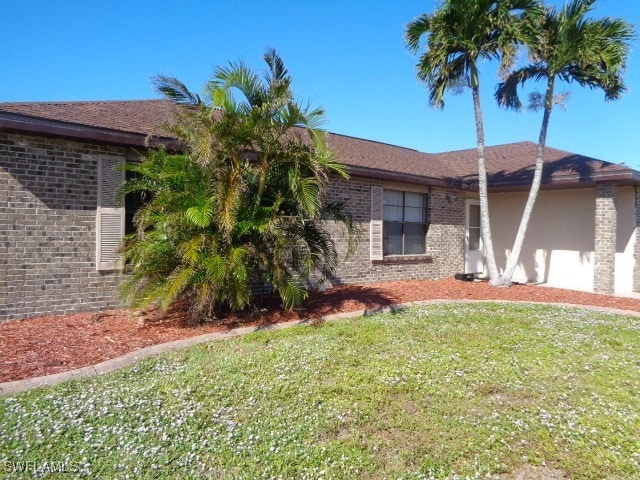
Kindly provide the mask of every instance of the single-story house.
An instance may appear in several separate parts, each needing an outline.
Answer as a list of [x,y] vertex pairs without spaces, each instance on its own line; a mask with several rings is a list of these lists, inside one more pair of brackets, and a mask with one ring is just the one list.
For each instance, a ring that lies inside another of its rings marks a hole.
[[[172,115],[174,105],[164,100],[132,101],[0,103],[0,321],[35,315],[90,311],[120,306],[116,288],[122,278],[113,270],[118,260],[116,249],[124,233],[131,228],[133,206],[118,204],[115,194],[124,177],[112,168],[145,153],[147,136]],[[484,271],[479,219],[475,149],[433,154],[372,141],[330,133],[329,142],[343,163],[350,166],[351,180],[333,179],[328,194],[331,200],[343,200],[364,230],[363,242],[356,256],[341,263],[331,282],[335,284],[389,280],[440,278],[463,272],[474,273]],[[627,293],[640,291],[640,172],[622,166],[547,147],[541,193],[534,211],[515,280],[604,293]],[[492,227],[498,264],[503,266],[515,234],[532,175],[536,146],[530,142],[487,147]],[[337,227],[334,235],[340,250],[346,249],[346,241]]]

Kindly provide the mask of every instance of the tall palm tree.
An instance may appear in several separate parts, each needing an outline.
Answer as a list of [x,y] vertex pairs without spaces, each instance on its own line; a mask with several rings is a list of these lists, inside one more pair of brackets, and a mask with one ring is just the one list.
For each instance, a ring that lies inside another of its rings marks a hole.
[[127,239],[122,251],[133,269],[121,292],[134,307],[156,302],[165,308],[179,298],[193,298],[194,312],[201,317],[213,316],[222,308],[241,309],[252,301],[252,283],[267,283],[279,294],[285,307],[294,308],[308,295],[306,281],[315,271],[326,277],[335,270],[338,260],[336,246],[326,227],[326,219],[338,220],[346,227],[351,249],[356,247],[359,232],[341,204],[326,202],[325,194],[329,174],[347,176],[346,167],[336,162],[325,141],[325,132],[319,128],[324,117],[324,111],[296,103],[291,90],[291,78],[276,50],[268,50],[264,57],[267,67],[262,78],[239,61],[218,68],[204,87],[202,96],[193,93],[181,82],[173,77],[159,76],[154,78],[156,89],[179,105],[174,121],[164,126],[165,131],[182,141],[182,154],[176,155],[162,150],[154,152],[142,163],[128,166],[136,175],[126,184],[124,192],[143,191],[150,199],[135,217],[138,232]]
[[513,63],[522,34],[527,31],[520,26],[527,19],[536,15],[540,8],[537,0],[445,0],[433,15],[423,14],[407,25],[405,36],[408,48],[414,52],[419,50],[421,37],[428,35],[425,48],[417,65],[418,77],[428,86],[430,103],[434,108],[443,108],[445,91],[456,90],[465,86],[471,88],[474,109],[477,143],[478,173],[482,236],[491,285],[499,285],[501,281],[495,260],[490,225],[484,145],[484,127],[480,99],[480,83],[478,62],[482,60],[500,60],[501,70],[507,70]]
[[512,72],[497,87],[495,97],[502,106],[518,110],[522,107],[517,88],[531,81],[546,81],[545,95],[531,94],[532,108],[543,107],[543,112],[532,184],[509,258],[503,276],[505,283],[510,284],[518,263],[527,228],[540,187],[544,160],[544,153],[550,116],[556,102],[555,89],[557,82],[573,83],[593,89],[597,88],[603,90],[606,100],[617,100],[626,89],[623,80],[629,49],[629,42],[633,37],[633,27],[624,20],[611,18],[593,19],[588,17],[596,0],[572,0],[559,11],[554,8],[546,8],[544,13],[533,26],[534,30],[528,37],[527,45],[532,63]]

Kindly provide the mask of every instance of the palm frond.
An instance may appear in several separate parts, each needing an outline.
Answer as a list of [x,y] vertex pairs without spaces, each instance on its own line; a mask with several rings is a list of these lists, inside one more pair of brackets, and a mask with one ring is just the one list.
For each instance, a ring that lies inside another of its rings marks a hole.
[[278,292],[282,300],[285,309],[292,310],[303,302],[308,297],[308,293],[304,286],[290,277],[286,277],[277,287]]
[[224,258],[218,254],[208,256],[203,262],[203,265],[207,273],[207,276],[213,280],[213,286],[214,284],[218,290],[222,284],[228,273],[228,265]]
[[151,82],[156,90],[168,99],[176,102],[182,105],[191,106],[198,106],[202,105],[202,101],[199,95],[191,93],[187,87],[180,81],[174,77],[161,75],[152,76]]
[[224,90],[236,89],[244,96],[249,106],[260,107],[264,102],[267,96],[265,89],[257,75],[242,62],[229,62],[228,66],[218,67],[214,73],[212,81],[207,82],[209,90],[221,89]]
[[286,83],[288,88],[288,86],[290,79],[289,73],[283,61],[274,48],[268,48],[263,57],[269,68],[268,69],[264,76],[267,84]]
[[420,41],[423,36],[428,35],[431,30],[432,16],[427,14],[422,14],[407,25],[405,32],[405,41],[408,49],[414,53],[418,51],[420,45]]
[[198,263],[199,258],[204,246],[205,242],[205,238],[202,234],[189,239],[186,242],[179,246],[179,252],[186,263],[192,265]]
[[173,301],[181,295],[191,283],[192,277],[196,271],[192,267],[180,266],[167,278],[167,282],[160,300],[160,307],[166,311]]
[[350,179],[349,171],[349,167],[339,162],[335,161],[332,153],[329,152],[325,155],[323,155],[318,158],[318,161],[322,168],[327,170],[330,173],[336,174],[345,179]]
[[238,105],[231,89],[225,88],[214,84],[208,83],[205,87],[205,94],[211,101],[213,107],[221,110],[227,115],[238,111]]
[[213,217],[213,206],[211,200],[207,199],[204,203],[190,207],[186,211],[185,213],[188,220],[195,225],[201,228],[206,228],[211,224]]
[[349,212],[344,202],[329,202],[324,204],[320,217],[324,221],[335,221],[342,227],[344,236],[347,238],[347,249],[345,255],[345,260],[356,254],[363,239],[364,233],[359,224]]
[[317,215],[320,209],[320,192],[321,186],[315,178],[305,178],[300,180],[299,184],[299,188],[297,192],[297,197],[302,207],[307,214],[313,217]]
[[531,80],[544,80],[547,76],[547,70],[541,65],[531,65],[522,68],[510,73],[503,82],[498,83],[495,93],[496,100],[500,106],[510,109],[519,110],[523,107],[518,94],[518,87],[523,85]]

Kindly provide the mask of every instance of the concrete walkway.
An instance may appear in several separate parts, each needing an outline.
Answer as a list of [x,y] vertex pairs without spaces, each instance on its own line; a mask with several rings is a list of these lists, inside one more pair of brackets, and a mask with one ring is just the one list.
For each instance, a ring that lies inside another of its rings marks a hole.
[[[212,333],[160,344],[149,346],[97,364],[51,375],[0,383],[0,397],[4,397],[44,386],[53,386],[69,380],[88,378],[118,370],[135,364],[147,358],[167,352],[206,342],[222,340],[241,336],[258,331],[275,331],[298,325],[311,323],[309,320],[295,320],[261,327],[242,327],[220,332]],[[393,305],[373,310],[368,309],[334,314],[325,316],[321,319],[327,321],[381,313],[412,306],[435,304],[468,303],[518,303],[522,304],[533,303],[584,309],[606,313],[633,316],[640,318],[640,312],[600,307],[561,303],[530,302],[499,300],[425,300]]]

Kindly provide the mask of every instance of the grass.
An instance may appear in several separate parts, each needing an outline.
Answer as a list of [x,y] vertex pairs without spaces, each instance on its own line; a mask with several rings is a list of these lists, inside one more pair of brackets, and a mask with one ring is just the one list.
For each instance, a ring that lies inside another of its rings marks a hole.
[[404,311],[273,332],[261,332],[239,339],[207,344],[155,358],[125,370],[88,381],[69,382],[54,388],[37,390],[0,400],[0,474],[10,478],[48,476],[52,465],[62,465],[77,478],[236,478],[365,479],[500,478],[524,464],[553,466],[575,479],[607,478],[620,479],[640,478],[640,321],[635,318],[601,314],[585,310],[514,304],[453,305],[412,308]]

